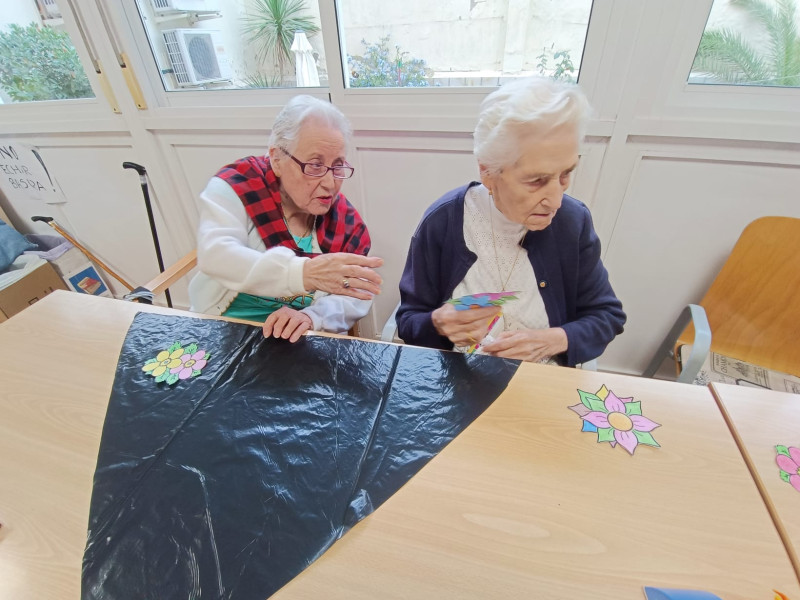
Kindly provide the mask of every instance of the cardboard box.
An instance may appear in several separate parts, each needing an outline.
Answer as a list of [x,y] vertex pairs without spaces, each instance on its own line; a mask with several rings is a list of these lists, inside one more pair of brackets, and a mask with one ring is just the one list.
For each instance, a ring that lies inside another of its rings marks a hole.
[[67,286],[50,263],[44,262],[21,279],[0,291],[0,323],[57,289],[68,290]]
[[26,251],[25,254],[35,255],[49,262],[65,282],[69,288],[77,292],[98,296],[113,297],[101,275],[83,253],[67,240],[61,236],[38,234],[27,234],[25,238],[37,245],[37,249]]

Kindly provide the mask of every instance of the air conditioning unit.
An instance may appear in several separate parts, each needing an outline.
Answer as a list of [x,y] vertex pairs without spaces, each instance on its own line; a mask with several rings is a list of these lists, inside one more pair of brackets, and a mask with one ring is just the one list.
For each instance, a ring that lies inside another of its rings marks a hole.
[[59,8],[57,5],[56,0],[42,0],[42,3],[49,18],[61,18],[62,16]]
[[219,40],[219,32],[215,30],[193,29],[171,29],[162,32],[170,62],[178,85],[182,87],[199,85],[212,82],[230,80],[232,76],[231,68],[224,57],[224,49]]
[[216,8],[212,8],[207,5],[206,0],[151,0],[153,8],[156,13],[190,11],[203,11],[216,10]]

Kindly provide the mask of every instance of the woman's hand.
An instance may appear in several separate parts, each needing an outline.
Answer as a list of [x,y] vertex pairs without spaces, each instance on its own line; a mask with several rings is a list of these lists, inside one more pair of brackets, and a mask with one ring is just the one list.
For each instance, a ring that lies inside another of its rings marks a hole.
[[288,307],[282,307],[269,315],[263,326],[263,333],[266,338],[272,337],[286,339],[293,343],[299,340],[302,334],[311,328],[313,324],[311,319],[307,314]]
[[446,337],[457,346],[468,346],[476,343],[486,336],[489,324],[494,316],[498,314],[499,309],[493,306],[457,311],[453,304],[446,303],[431,313],[432,322],[439,334]]
[[339,252],[319,255],[305,262],[303,272],[303,283],[306,290],[321,290],[329,293],[353,297],[369,301],[375,295],[380,294],[381,276],[373,270],[383,265],[383,259],[376,257],[368,257],[352,253],[343,253]]
[[484,353],[495,356],[517,359],[534,362],[565,352],[568,348],[568,339],[565,331],[561,327],[544,329],[526,329],[511,331],[506,331],[497,336],[495,340],[480,347]]

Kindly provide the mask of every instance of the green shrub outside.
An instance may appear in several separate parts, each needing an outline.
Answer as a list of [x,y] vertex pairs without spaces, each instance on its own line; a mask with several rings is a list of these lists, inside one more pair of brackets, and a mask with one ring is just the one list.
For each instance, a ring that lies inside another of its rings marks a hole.
[[94,94],[77,53],[68,35],[64,32],[32,23],[27,26],[12,24],[4,31],[0,31],[0,88],[14,101],[18,102],[86,98],[93,98]]

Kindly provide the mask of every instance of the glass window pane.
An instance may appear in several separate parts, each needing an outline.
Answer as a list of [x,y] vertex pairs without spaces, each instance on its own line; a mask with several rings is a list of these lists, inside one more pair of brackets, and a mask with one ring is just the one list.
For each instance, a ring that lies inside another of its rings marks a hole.
[[691,84],[713,84],[800,87],[800,9],[798,0],[714,0],[706,26],[688,80]]
[[348,87],[498,86],[506,79],[532,75],[544,75],[571,81],[577,81],[593,0],[449,0],[436,2],[429,0],[406,0],[402,2],[375,2],[371,0],[339,0],[337,4],[346,56],[345,74]]
[[136,0],[139,12],[166,91],[328,86],[327,72],[320,26],[319,8],[316,0]]
[[63,29],[63,20],[56,0],[3,0],[3,7],[0,11],[0,103],[10,103],[67,99],[94,98],[94,94],[70,37]]

